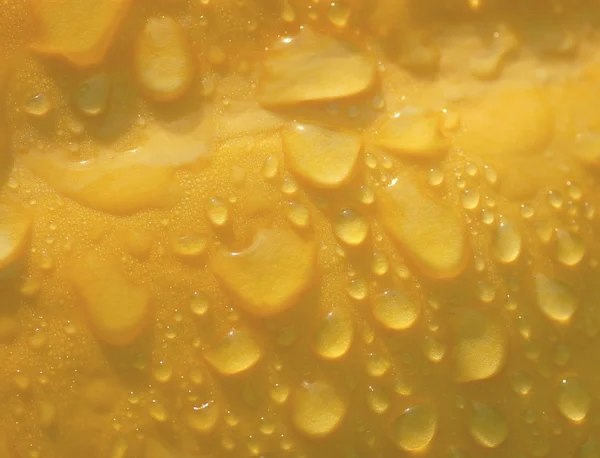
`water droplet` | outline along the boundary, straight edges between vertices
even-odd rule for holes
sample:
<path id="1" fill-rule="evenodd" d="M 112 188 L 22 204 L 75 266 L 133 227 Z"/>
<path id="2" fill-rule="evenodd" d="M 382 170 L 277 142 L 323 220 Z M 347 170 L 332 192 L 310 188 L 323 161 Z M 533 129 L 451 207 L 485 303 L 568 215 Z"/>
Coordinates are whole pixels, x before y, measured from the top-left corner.
<path id="1" fill-rule="evenodd" d="M 434 406 L 429 403 L 425 403 L 416 405 L 407 409 L 393 420 L 390 424 L 389 434 L 392 441 L 401 449 L 411 452 L 420 452 L 425 450 L 429 445 L 433 439 L 437 429 L 437 412 Z"/>
<path id="2" fill-rule="evenodd" d="M 561 208 L 562 208 L 563 202 L 563 198 L 560 192 L 559 192 L 555 190 L 549 190 L 547 198 L 548 198 L 548 202 L 550 206 L 557 210 Z"/>
<path id="3" fill-rule="evenodd" d="M 412 327 L 416 322 L 419 317 L 421 310 L 421 304 L 402 292 L 397 290 L 388 290 L 374 298 L 373 309 L 374 316 L 377 320 L 388 329 L 397 330 L 403 330 Z"/>
<path id="4" fill-rule="evenodd" d="M 204 254 L 208 245 L 207 239 L 204 237 L 196 235 L 186 235 L 184 236 L 176 236 L 171 238 L 171 245 L 174 253 L 181 258 L 186 259 L 194 259 Z"/>
<path id="5" fill-rule="evenodd" d="M 515 226 L 509 221 L 505 219 L 501 219 L 493 234 L 493 252 L 496 260 L 502 263 L 509 264 L 515 261 L 521 253 L 522 241 L 521 235 Z"/>
<path id="6" fill-rule="evenodd" d="M 484 403 L 478 403 L 474 404 L 469 420 L 469 432 L 472 438 L 481 446 L 489 448 L 495 448 L 502 444 L 506 439 L 508 435 L 509 429 L 506 419 L 502 413 L 496 409 Z"/>
<path id="7" fill-rule="evenodd" d="M 498 177 L 497 172 L 491 167 L 486 165 L 484 168 L 484 175 L 486 180 L 489 184 L 493 185 L 497 183 Z"/>
<path id="8" fill-rule="evenodd" d="M 477 293 L 480 300 L 485 303 L 491 303 L 495 298 L 496 293 L 495 292 L 494 286 L 485 281 L 479 281 L 477 287 Z"/>
<path id="9" fill-rule="evenodd" d="M 373 377 L 380 377 L 386 374 L 391 367 L 391 363 L 389 359 L 383 356 L 376 353 L 372 353 L 367 356 L 366 365 L 366 369 L 368 374 Z"/>
<path id="10" fill-rule="evenodd" d="M 569 321 L 577 308 L 577 304 L 574 292 L 570 286 L 564 283 L 559 280 L 548 277 L 542 274 L 535 275 L 535 284 L 537 304 L 542 312 L 549 318 L 558 322 L 564 323 Z"/>
<path id="11" fill-rule="evenodd" d="M 207 215 L 212 224 L 216 226 L 221 227 L 227 223 L 229 215 L 229 211 L 226 202 L 219 198 L 215 197 L 210 199 L 208 203 L 207 210 Z"/>
<path id="12" fill-rule="evenodd" d="M 351 209 L 345 209 L 336 216 L 333 227 L 336 235 L 342 242 L 350 246 L 357 246 L 363 243 L 367 236 L 369 229 L 369 225 L 367 221 L 363 216 Z"/>
<path id="13" fill-rule="evenodd" d="M 461 201 L 464 208 L 468 210 L 472 210 L 476 209 L 479 205 L 480 198 L 478 190 L 474 189 L 465 189 L 462 193 Z"/>
<path id="14" fill-rule="evenodd" d="M 270 394 L 273 401 L 280 405 L 285 403 L 289 397 L 290 391 L 289 386 L 282 384 L 276 384 L 272 389 Z"/>
<path id="15" fill-rule="evenodd" d="M 171 365 L 164 361 L 159 361 L 153 371 L 154 377 L 158 382 L 164 383 L 168 382 L 171 378 L 172 374 L 172 369 Z"/>
<path id="16" fill-rule="evenodd" d="M 262 351 L 260 346 L 249 332 L 239 329 L 233 329 L 228 332 L 217 342 L 205 351 L 205 357 L 209 364 L 222 375 L 234 375 L 239 374 L 248 370 L 255 366 L 262 359 Z"/>
<path id="17" fill-rule="evenodd" d="M 590 437 L 581 445 L 577 458 L 600 458 L 600 448 L 597 443 L 594 439 Z"/>
<path id="18" fill-rule="evenodd" d="M 590 408 L 592 399 L 587 390 L 579 380 L 574 378 L 562 380 L 558 390 L 557 405 L 561 413 L 569 420 L 575 423 L 581 423 L 586 417 Z"/>
<path id="19" fill-rule="evenodd" d="M 211 432 L 214 428 L 217 422 L 219 415 L 217 407 L 213 401 L 209 401 L 207 402 L 193 407 L 187 417 L 187 421 L 190 428 L 199 433 L 206 434 Z"/>
<path id="20" fill-rule="evenodd" d="M 431 362 L 436 363 L 440 362 L 443 358 L 445 354 L 445 346 L 436 337 L 432 336 L 426 336 L 423 344 L 423 348 L 425 355 Z"/>
<path id="21" fill-rule="evenodd" d="M 564 342 L 560 342 L 556 347 L 553 359 L 556 364 L 560 366 L 565 366 L 569 361 L 571 356 L 571 352 L 568 346 Z"/>
<path id="22" fill-rule="evenodd" d="M 358 279 L 353 279 L 349 281 L 348 288 L 347 290 L 350 297 L 356 300 L 361 301 L 367 297 L 368 291 L 367 283 L 363 279 L 357 278 Z"/>
<path id="23" fill-rule="evenodd" d="M 318 381 L 316 382 L 303 382 L 294 394 L 292 408 L 292 419 L 295 426 L 301 431 L 313 437 L 322 437 L 327 436 L 333 432 L 341 423 L 346 414 L 347 404 L 334 387 L 325 382 Z"/>
<path id="24" fill-rule="evenodd" d="M 296 182 L 290 177 L 285 177 L 287 178 L 284 178 L 281 186 L 281 190 L 284 194 L 288 195 L 292 195 L 296 193 L 298 190 L 298 186 Z"/>
<path id="25" fill-rule="evenodd" d="M 295 226 L 299 228 L 307 228 L 310 224 L 310 215 L 306 207 L 299 203 L 292 201 L 286 204 L 285 208 L 285 212 L 286 216 L 291 223 Z"/>
<path id="26" fill-rule="evenodd" d="M 153 401 L 149 408 L 149 413 L 152 418 L 158 422 L 162 422 L 161 423 L 166 421 L 168 417 L 167 413 L 163 405 L 162 404 L 155 401 Z"/>
<path id="27" fill-rule="evenodd" d="M 368 206 L 373 204 L 375 200 L 375 195 L 371 188 L 365 185 L 360 186 L 359 195 L 359 199 L 363 204 Z"/>
<path id="28" fill-rule="evenodd" d="M 387 257 L 384 253 L 380 252 L 374 252 L 372 258 L 371 269 L 374 275 L 381 276 L 385 275 L 389 269 L 389 263 Z"/>
<path id="29" fill-rule="evenodd" d="M 528 219 L 532 218 L 535 214 L 535 209 L 531 206 L 526 204 L 522 204 L 520 210 L 521 215 L 524 219 Z"/>
<path id="30" fill-rule="evenodd" d="M 104 73 L 102 73 L 94 76 L 81 84 L 77 90 L 74 100 L 77 107 L 82 113 L 88 116 L 97 116 L 105 112 L 107 107 L 110 90 L 110 82 L 108 76 Z"/>
<path id="31" fill-rule="evenodd" d="M 26 101 L 24 108 L 25 112 L 30 115 L 34 117 L 42 117 L 46 116 L 49 112 L 51 108 L 51 104 L 47 97 L 43 94 L 39 94 Z"/>
<path id="32" fill-rule="evenodd" d="M 372 411 L 377 414 L 382 414 L 386 412 L 389 408 L 390 402 L 389 398 L 383 389 L 377 387 L 369 386 L 367 396 L 367 401 Z"/>
<path id="33" fill-rule="evenodd" d="M 366 153 L 364 157 L 364 159 L 366 166 L 370 169 L 374 169 L 376 168 L 378 164 L 377 159 L 374 155 L 370 153 Z"/>
<path id="34" fill-rule="evenodd" d="M 432 187 L 436 187 L 440 186 L 443 182 L 445 177 L 444 175 L 444 171 L 442 169 L 434 168 L 429 171 L 428 178 L 428 182 Z"/>
<path id="35" fill-rule="evenodd" d="M 482 214 L 482 219 L 483 223 L 487 225 L 491 225 L 495 220 L 495 216 L 494 212 L 486 208 L 483 208 L 481 212 Z"/>
<path id="36" fill-rule="evenodd" d="M 351 316 L 346 311 L 340 310 L 335 310 L 328 313 L 320 322 L 317 328 L 315 336 L 314 344 L 316 352 L 322 357 L 326 359 L 336 359 L 341 357 L 347 353 L 351 346 L 354 333 L 354 324 Z"/>
<path id="37" fill-rule="evenodd" d="M 262 173 L 263 171 L 263 176 L 267 179 L 274 179 L 278 175 L 279 171 L 279 158 L 273 155 L 269 155 L 265 160 L 263 166 Z"/>
<path id="38" fill-rule="evenodd" d="M 561 230 L 556 230 L 556 259 L 564 265 L 572 267 L 580 263 L 586 252 L 586 247 L 582 239 L 578 236 L 567 231 Z"/>
<path id="39" fill-rule="evenodd" d="M 281 12 L 281 17 L 284 22 L 290 23 L 294 22 L 295 18 L 295 14 L 293 9 L 287 0 L 284 0 L 283 5 L 282 14 Z"/>
<path id="40" fill-rule="evenodd" d="M 328 19 L 335 27 L 342 28 L 346 27 L 349 18 L 350 12 L 349 6 L 342 1 L 337 0 L 329 5 L 327 15 Z"/>
<path id="41" fill-rule="evenodd" d="M 193 314 L 197 316 L 202 316 L 206 314 L 209 308 L 209 301 L 207 297 L 203 294 L 199 292 L 193 292 L 190 304 L 190 308 Z"/>
<path id="42" fill-rule="evenodd" d="M 522 396 L 528 395 L 531 391 L 533 387 L 533 383 L 530 377 L 524 373 L 518 372 L 514 372 L 511 377 L 511 385 L 514 391 L 518 394 Z"/>

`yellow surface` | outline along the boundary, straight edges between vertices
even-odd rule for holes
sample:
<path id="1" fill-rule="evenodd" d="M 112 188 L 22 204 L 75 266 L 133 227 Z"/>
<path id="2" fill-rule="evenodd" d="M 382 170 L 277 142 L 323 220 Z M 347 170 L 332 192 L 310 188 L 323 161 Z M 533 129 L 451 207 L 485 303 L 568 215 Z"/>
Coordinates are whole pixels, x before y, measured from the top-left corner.
<path id="1" fill-rule="evenodd" d="M 598 230 L 600 143 L 600 12 L 593 2 L 557 0 L 5 0 L 0 11 L 0 458 L 286 458 L 499 457 L 600 458 L 600 290 Z"/>

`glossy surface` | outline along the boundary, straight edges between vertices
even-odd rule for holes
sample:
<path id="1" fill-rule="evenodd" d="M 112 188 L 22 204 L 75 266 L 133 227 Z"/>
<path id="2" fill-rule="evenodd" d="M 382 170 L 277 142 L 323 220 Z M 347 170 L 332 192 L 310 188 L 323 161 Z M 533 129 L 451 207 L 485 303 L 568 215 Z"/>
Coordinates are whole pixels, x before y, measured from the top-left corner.
<path id="1" fill-rule="evenodd" d="M 220 0 L 5 0 L 0 12 L 0 458 L 235 458 L 550 457 L 599 457 L 600 338 L 599 277 L 600 56 L 599 11 L 590 2 L 473 0 Z"/>

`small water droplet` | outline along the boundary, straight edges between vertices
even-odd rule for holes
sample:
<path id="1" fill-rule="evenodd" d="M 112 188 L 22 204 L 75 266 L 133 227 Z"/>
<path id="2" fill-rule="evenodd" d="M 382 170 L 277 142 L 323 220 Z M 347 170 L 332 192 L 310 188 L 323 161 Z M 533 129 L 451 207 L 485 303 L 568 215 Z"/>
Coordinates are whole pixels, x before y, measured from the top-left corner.
<path id="1" fill-rule="evenodd" d="M 376 168 L 378 164 L 377 159 L 374 155 L 370 153 L 366 153 L 364 157 L 364 160 L 367 167 L 371 169 L 375 169 Z"/>
<path id="2" fill-rule="evenodd" d="M 549 190 L 547 198 L 549 203 L 551 207 L 557 210 L 561 209 L 563 205 L 563 198 L 560 192 L 555 190 Z"/>
<path id="3" fill-rule="evenodd" d="M 327 383 L 318 381 L 320 382 L 303 382 L 295 392 L 292 407 L 292 419 L 295 425 L 299 430 L 312 437 L 325 437 L 332 433 L 341 423 L 346 414 L 347 404 L 334 387 Z"/>
<path id="4" fill-rule="evenodd" d="M 389 434 L 392 441 L 401 449 L 411 452 L 420 452 L 425 450 L 434 438 L 437 428 L 437 412 L 433 404 L 423 402 L 407 409 L 393 420 L 390 424 Z"/>
<path id="5" fill-rule="evenodd" d="M 520 208 L 520 212 L 521 216 L 525 219 L 529 219 L 531 218 L 535 215 L 535 211 L 533 207 L 527 204 L 522 204 Z"/>
<path id="6" fill-rule="evenodd" d="M 193 314 L 197 316 L 202 316 L 206 314 L 209 308 L 209 301 L 207 297 L 203 294 L 199 292 L 193 292 L 190 303 L 190 308 Z"/>
<path id="7" fill-rule="evenodd" d="M 479 281 L 477 290 L 479 299 L 485 303 L 491 303 L 495 298 L 496 293 L 495 292 L 495 288 L 487 282 L 483 281 Z"/>
<path id="8" fill-rule="evenodd" d="M 493 234 L 493 252 L 496 259 L 498 261 L 505 264 L 509 264 L 517 260 L 521 252 L 522 242 L 521 234 L 511 222 L 505 219 L 501 219 Z"/>
<path id="9" fill-rule="evenodd" d="M 162 423 L 166 421 L 168 417 L 166 410 L 162 404 L 155 401 L 153 401 L 149 408 L 149 413 L 152 418 L 158 422 Z"/>
<path id="10" fill-rule="evenodd" d="M 577 307 L 577 303 L 575 295 L 571 287 L 567 284 L 559 280 L 548 277 L 542 274 L 537 274 L 535 278 L 535 284 L 537 303 L 541 311 L 549 318 L 558 322 L 569 322 Z"/>
<path id="11" fill-rule="evenodd" d="M 556 249 L 555 251 L 557 260 L 566 266 L 572 267 L 580 263 L 584 257 L 586 252 L 586 247 L 582 239 L 577 235 L 567 231 L 558 229 L 556 232 Z"/>
<path id="12" fill-rule="evenodd" d="M 209 200 L 207 208 L 207 215 L 212 224 L 218 227 L 222 227 L 228 222 L 229 212 L 227 204 L 225 201 L 217 197 L 214 197 Z"/>
<path id="13" fill-rule="evenodd" d="M 269 155 L 264 162 L 262 171 L 263 175 L 266 179 L 274 179 L 278 175 L 279 171 L 279 158 L 273 155 Z"/>
<path id="14" fill-rule="evenodd" d="M 375 195 L 373 191 L 368 186 L 364 185 L 363 184 L 360 188 L 359 193 L 359 198 L 362 203 L 367 206 L 373 204 L 375 200 Z"/>
<path id="15" fill-rule="evenodd" d="M 191 259 L 196 258 L 204 254 L 208 245 L 208 241 L 205 237 L 197 235 L 183 235 L 179 236 L 171 237 L 171 246 L 174 253 L 181 258 L 186 259 Z"/>
<path id="16" fill-rule="evenodd" d="M 367 356 L 366 367 L 367 372 L 370 376 L 375 377 L 380 377 L 387 373 L 391 366 L 391 363 L 389 359 L 383 356 L 376 353 L 372 353 Z"/>
<path id="17" fill-rule="evenodd" d="M 371 269 L 374 275 L 381 276 L 385 275 L 389 269 L 389 262 L 386 255 L 381 252 L 374 252 L 372 258 Z"/>
<path id="18" fill-rule="evenodd" d="M 51 104 L 47 97 L 43 94 L 38 94 L 25 102 L 24 109 L 26 113 L 34 117 L 43 117 L 47 115 L 51 109 Z"/>
<path id="19" fill-rule="evenodd" d="M 430 170 L 428 176 L 428 183 L 433 187 L 438 187 L 443 183 L 444 179 L 444 172 L 442 169 L 434 168 Z"/>
<path id="20" fill-rule="evenodd" d="M 328 20 L 335 26 L 339 28 L 343 28 L 347 25 L 350 14 L 350 9 L 344 0 L 337 0 L 334 2 L 330 3 L 327 14 Z"/>
<path id="21" fill-rule="evenodd" d="M 154 368 L 153 373 L 156 380 L 162 383 L 166 383 L 171 379 L 172 373 L 172 368 L 170 364 L 166 362 L 161 360 L 157 364 Z"/>
<path id="22" fill-rule="evenodd" d="M 363 243 L 367 236 L 369 229 L 369 225 L 366 219 L 362 215 L 351 209 L 345 209 L 336 216 L 333 227 L 336 235 L 342 242 L 350 246 L 357 246 Z"/>
<path id="23" fill-rule="evenodd" d="M 285 403 L 289 397 L 290 391 L 289 386 L 282 384 L 276 384 L 272 389 L 270 394 L 273 401 L 280 405 Z"/>
<path id="24" fill-rule="evenodd" d="M 292 201 L 285 204 L 285 213 L 288 220 L 295 226 L 299 228 L 307 228 L 310 224 L 310 215 L 306 207 L 299 203 Z"/>
<path id="25" fill-rule="evenodd" d="M 478 190 L 474 189 L 465 189 L 462 194 L 461 201 L 464 208 L 468 210 L 472 210 L 476 209 L 479 205 L 480 198 Z"/>
<path id="26" fill-rule="evenodd" d="M 219 415 L 217 407 L 213 401 L 208 401 L 208 402 L 194 406 L 188 415 L 187 420 L 189 427 L 196 432 L 206 434 L 211 432 L 215 426 Z"/>
<path id="27" fill-rule="evenodd" d="M 358 279 L 353 279 L 349 281 L 348 288 L 347 290 L 350 297 L 356 300 L 361 301 L 367 297 L 368 291 L 367 283 L 363 279 L 357 278 Z"/>
<path id="28" fill-rule="evenodd" d="M 81 84 L 77 90 L 74 100 L 77 107 L 82 113 L 88 116 L 97 116 L 105 112 L 107 107 L 110 90 L 110 82 L 108 76 L 104 73 L 102 73 L 94 76 Z"/>
<path id="29" fill-rule="evenodd" d="M 484 175 L 487 182 L 492 185 L 496 184 L 498 180 L 498 176 L 496 170 L 491 167 L 486 165 L 484 168 Z"/>
<path id="30" fill-rule="evenodd" d="M 585 419 L 589 411 L 592 399 L 587 390 L 579 380 L 574 378 L 562 380 L 558 391 L 557 404 L 560 411 L 567 419 L 575 423 L 580 423 Z"/>
<path id="31" fill-rule="evenodd" d="M 383 389 L 377 387 L 369 386 L 367 396 L 367 401 L 372 411 L 377 414 L 382 414 L 386 412 L 389 408 L 390 402 L 389 398 Z"/>
<path id="32" fill-rule="evenodd" d="M 472 412 L 469 419 L 469 432 L 472 438 L 480 445 L 487 448 L 495 448 L 502 444 L 507 438 L 509 431 L 508 423 L 504 415 L 498 410 L 484 403 L 474 403 Z"/>
<path id="33" fill-rule="evenodd" d="M 378 321 L 388 329 L 397 330 L 402 330 L 410 328 L 415 324 L 421 313 L 421 304 L 399 290 L 388 290 L 374 298 L 373 304 L 373 314 Z"/>
<path id="34" fill-rule="evenodd" d="M 347 353 L 351 346 L 354 334 L 354 324 L 351 315 L 342 310 L 335 310 L 330 312 L 322 319 L 318 325 L 315 336 L 314 344 L 316 352 L 322 357 L 326 359 L 336 359 L 341 357 Z"/>
<path id="35" fill-rule="evenodd" d="M 445 346 L 436 337 L 427 335 L 425 338 L 423 344 L 423 348 L 425 355 L 431 362 L 436 363 L 440 362 L 443 358 L 445 354 Z"/>
<path id="36" fill-rule="evenodd" d="M 518 372 L 512 373 L 511 381 L 511 385 L 514 391 L 518 394 L 522 396 L 528 395 L 531 391 L 533 387 L 533 383 L 530 377 L 524 373 Z"/>

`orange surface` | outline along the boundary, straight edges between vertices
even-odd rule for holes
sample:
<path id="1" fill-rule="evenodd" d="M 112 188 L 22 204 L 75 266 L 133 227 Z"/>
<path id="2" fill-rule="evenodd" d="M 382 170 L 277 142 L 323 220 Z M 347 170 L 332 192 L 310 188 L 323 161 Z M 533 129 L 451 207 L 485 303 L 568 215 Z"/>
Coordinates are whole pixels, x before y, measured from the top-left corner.
<path id="1" fill-rule="evenodd" d="M 599 11 L 591 2 L 523 0 L 5 0 L 0 13 L 0 458 L 238 458 L 547 457 L 600 458 L 600 278 L 599 274 L 600 58 Z"/>

